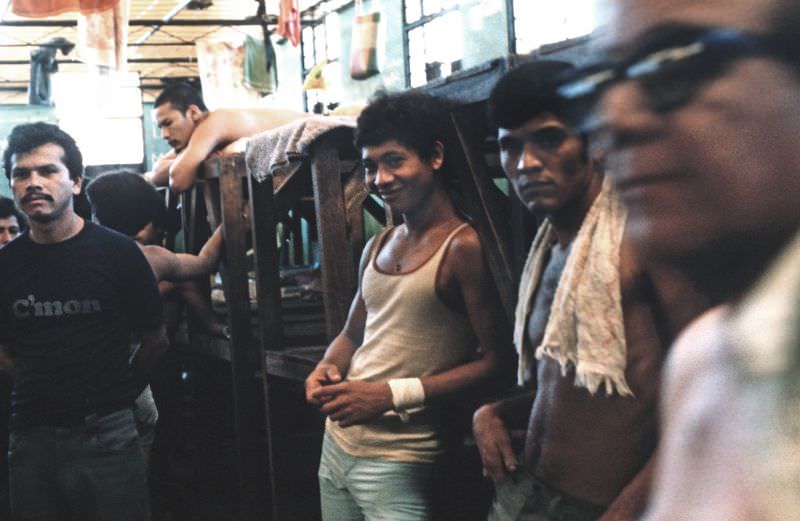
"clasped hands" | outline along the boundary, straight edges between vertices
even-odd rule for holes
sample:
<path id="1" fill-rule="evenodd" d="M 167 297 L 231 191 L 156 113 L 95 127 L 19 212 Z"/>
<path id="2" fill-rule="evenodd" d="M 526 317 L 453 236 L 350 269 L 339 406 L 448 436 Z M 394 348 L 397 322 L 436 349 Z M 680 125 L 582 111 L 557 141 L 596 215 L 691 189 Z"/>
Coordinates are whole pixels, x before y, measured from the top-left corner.
<path id="1" fill-rule="evenodd" d="M 365 422 L 393 408 L 391 389 L 387 383 L 377 383 L 362 381 L 343 381 L 338 369 L 334 364 L 320 363 L 305 380 L 306 398 L 308 402 L 318 407 L 321 412 L 343 427 Z"/>

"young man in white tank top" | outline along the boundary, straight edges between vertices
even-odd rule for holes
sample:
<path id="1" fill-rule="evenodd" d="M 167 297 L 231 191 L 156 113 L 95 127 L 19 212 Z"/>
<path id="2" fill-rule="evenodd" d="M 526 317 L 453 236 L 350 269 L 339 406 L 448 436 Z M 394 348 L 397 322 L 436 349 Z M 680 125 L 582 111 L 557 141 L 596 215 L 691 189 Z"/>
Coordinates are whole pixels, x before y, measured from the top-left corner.
<path id="1" fill-rule="evenodd" d="M 322 513 L 324 521 L 387 519 L 420 521 L 432 518 L 429 499 L 432 465 L 443 449 L 435 411 L 441 403 L 492 377 L 498 369 L 498 350 L 508 332 L 499 299 L 483 257 L 478 233 L 458 215 L 446 187 L 443 139 L 447 112 L 438 100 L 418 93 L 379 97 L 366 108 L 358 119 L 356 146 L 360 149 L 367 183 L 397 213 L 403 214 L 403 223 L 382 233 L 368 244 L 361 258 L 361 279 L 344 328 L 327 349 L 325 356 L 306 381 L 306 398 L 328 417 L 319 473 Z"/>

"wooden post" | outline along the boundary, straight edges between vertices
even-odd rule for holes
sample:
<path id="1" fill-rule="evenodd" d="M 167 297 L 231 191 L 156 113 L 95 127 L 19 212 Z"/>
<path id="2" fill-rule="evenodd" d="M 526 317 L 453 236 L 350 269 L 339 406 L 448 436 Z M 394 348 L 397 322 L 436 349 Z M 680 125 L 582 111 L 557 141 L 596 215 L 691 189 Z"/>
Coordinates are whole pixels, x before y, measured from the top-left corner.
<path id="1" fill-rule="evenodd" d="M 315 142 L 311 154 L 311 168 L 318 236 L 320 247 L 321 267 L 326 327 L 329 342 L 339 333 L 344 325 L 354 290 L 353 276 L 349 256 L 342 246 L 347 244 L 346 215 L 336 139 L 327 134 Z"/>
<path id="2" fill-rule="evenodd" d="M 513 263 L 511 259 L 510 232 L 508 224 L 510 220 L 507 205 L 499 202 L 503 199 L 494 185 L 481 153 L 487 126 L 482 103 L 459 108 L 451 114 L 452 130 L 454 135 L 449 137 L 445 153 L 454 174 L 458 177 L 464 198 L 473 213 L 474 225 L 481 239 L 486 258 L 508 318 L 513 321 L 513 315 L 516 298 L 516 288 L 513 275 Z"/>
<path id="3" fill-rule="evenodd" d="M 273 195 L 273 181 L 270 175 L 261 184 L 255 180 L 252 175 L 247 175 L 249 185 L 250 203 L 250 225 L 252 236 L 255 266 L 259 324 L 258 328 L 259 332 L 260 347 L 258 355 L 261 367 L 262 383 L 264 398 L 264 413 L 266 432 L 266 469 L 268 480 L 272 520 L 278 521 L 279 517 L 278 500 L 276 492 L 276 479 L 273 450 L 269 382 L 266 366 L 266 354 L 268 350 L 279 350 L 283 347 L 278 253 L 275 241 L 275 203 Z"/>
<path id="4" fill-rule="evenodd" d="M 365 183 L 362 175 L 358 172 L 351 172 L 344 185 L 344 192 L 345 208 L 347 224 L 347 233 L 349 238 L 350 248 L 350 255 L 352 259 L 360 259 L 361 254 L 365 245 L 364 224 L 364 202 L 369 196 L 369 191 Z M 357 278 L 358 268 L 358 262 L 351 263 L 353 276 Z M 356 279 L 356 285 L 359 283 Z"/>
<path id="5" fill-rule="evenodd" d="M 240 519 L 244 521 L 262 521 L 269 516 L 270 485 L 268 480 L 267 447 L 264 442 L 266 425 L 264 415 L 262 372 L 263 359 L 251 333 L 251 316 L 247 277 L 248 265 L 246 257 L 247 243 L 247 229 L 243 218 L 244 202 L 244 190 L 243 177 L 246 173 L 244 156 L 240 155 L 219 158 L 219 182 L 221 219 L 225 246 L 225 255 L 222 273 L 231 333 L 231 363 L 233 379 L 234 413 L 239 480 L 240 506 Z"/>

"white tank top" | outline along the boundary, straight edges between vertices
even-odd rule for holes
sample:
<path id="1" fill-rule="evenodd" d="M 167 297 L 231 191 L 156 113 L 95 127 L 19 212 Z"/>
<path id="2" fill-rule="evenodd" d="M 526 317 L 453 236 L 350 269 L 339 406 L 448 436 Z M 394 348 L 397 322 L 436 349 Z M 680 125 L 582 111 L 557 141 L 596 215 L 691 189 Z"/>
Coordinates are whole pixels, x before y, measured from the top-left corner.
<path id="1" fill-rule="evenodd" d="M 364 340 L 353 356 L 346 380 L 385 382 L 393 378 L 422 377 L 440 373 L 467 362 L 476 351 L 477 340 L 466 315 L 454 312 L 442 302 L 436 292 L 436 280 L 443 257 L 453 237 L 469 224 L 465 223 L 452 231 L 429 259 L 412 272 L 396 274 L 381 272 L 376 263 L 377 255 L 388 232 L 379 236 L 363 275 L 361 289 L 367 312 Z M 432 462 L 442 450 L 435 410 L 424 406 L 411 412 L 409 423 L 402 422 L 396 411 L 389 411 L 368 423 L 343 428 L 329 419 L 326 423 L 326 431 L 346 453 L 361 457 L 374 457 L 395 461 L 409 461 Z"/>

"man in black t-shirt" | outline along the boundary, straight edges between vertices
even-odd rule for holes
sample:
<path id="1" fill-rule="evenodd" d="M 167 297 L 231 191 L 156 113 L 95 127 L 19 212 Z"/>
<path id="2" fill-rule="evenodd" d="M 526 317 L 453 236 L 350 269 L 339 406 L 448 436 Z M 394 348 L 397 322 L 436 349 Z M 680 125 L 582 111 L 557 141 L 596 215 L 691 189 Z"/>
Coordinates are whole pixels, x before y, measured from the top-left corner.
<path id="1" fill-rule="evenodd" d="M 73 210 L 73 196 L 80 192 L 82 180 L 82 157 L 73 139 L 53 125 L 40 123 L 15 126 L 2 160 L 17 204 L 28 217 L 30 229 L 0 251 L 0 273 L 9 274 L 0 290 L 0 367 L 14 376 L 9 453 L 11 512 L 16 519 L 149 520 L 149 508 L 143 461 L 131 406 L 156 358 L 166 347 L 159 297 L 153 273 L 140 250 L 131 239 L 83 220 Z M 141 347 L 129 365 L 129 339 L 134 332 L 142 338 Z"/>

